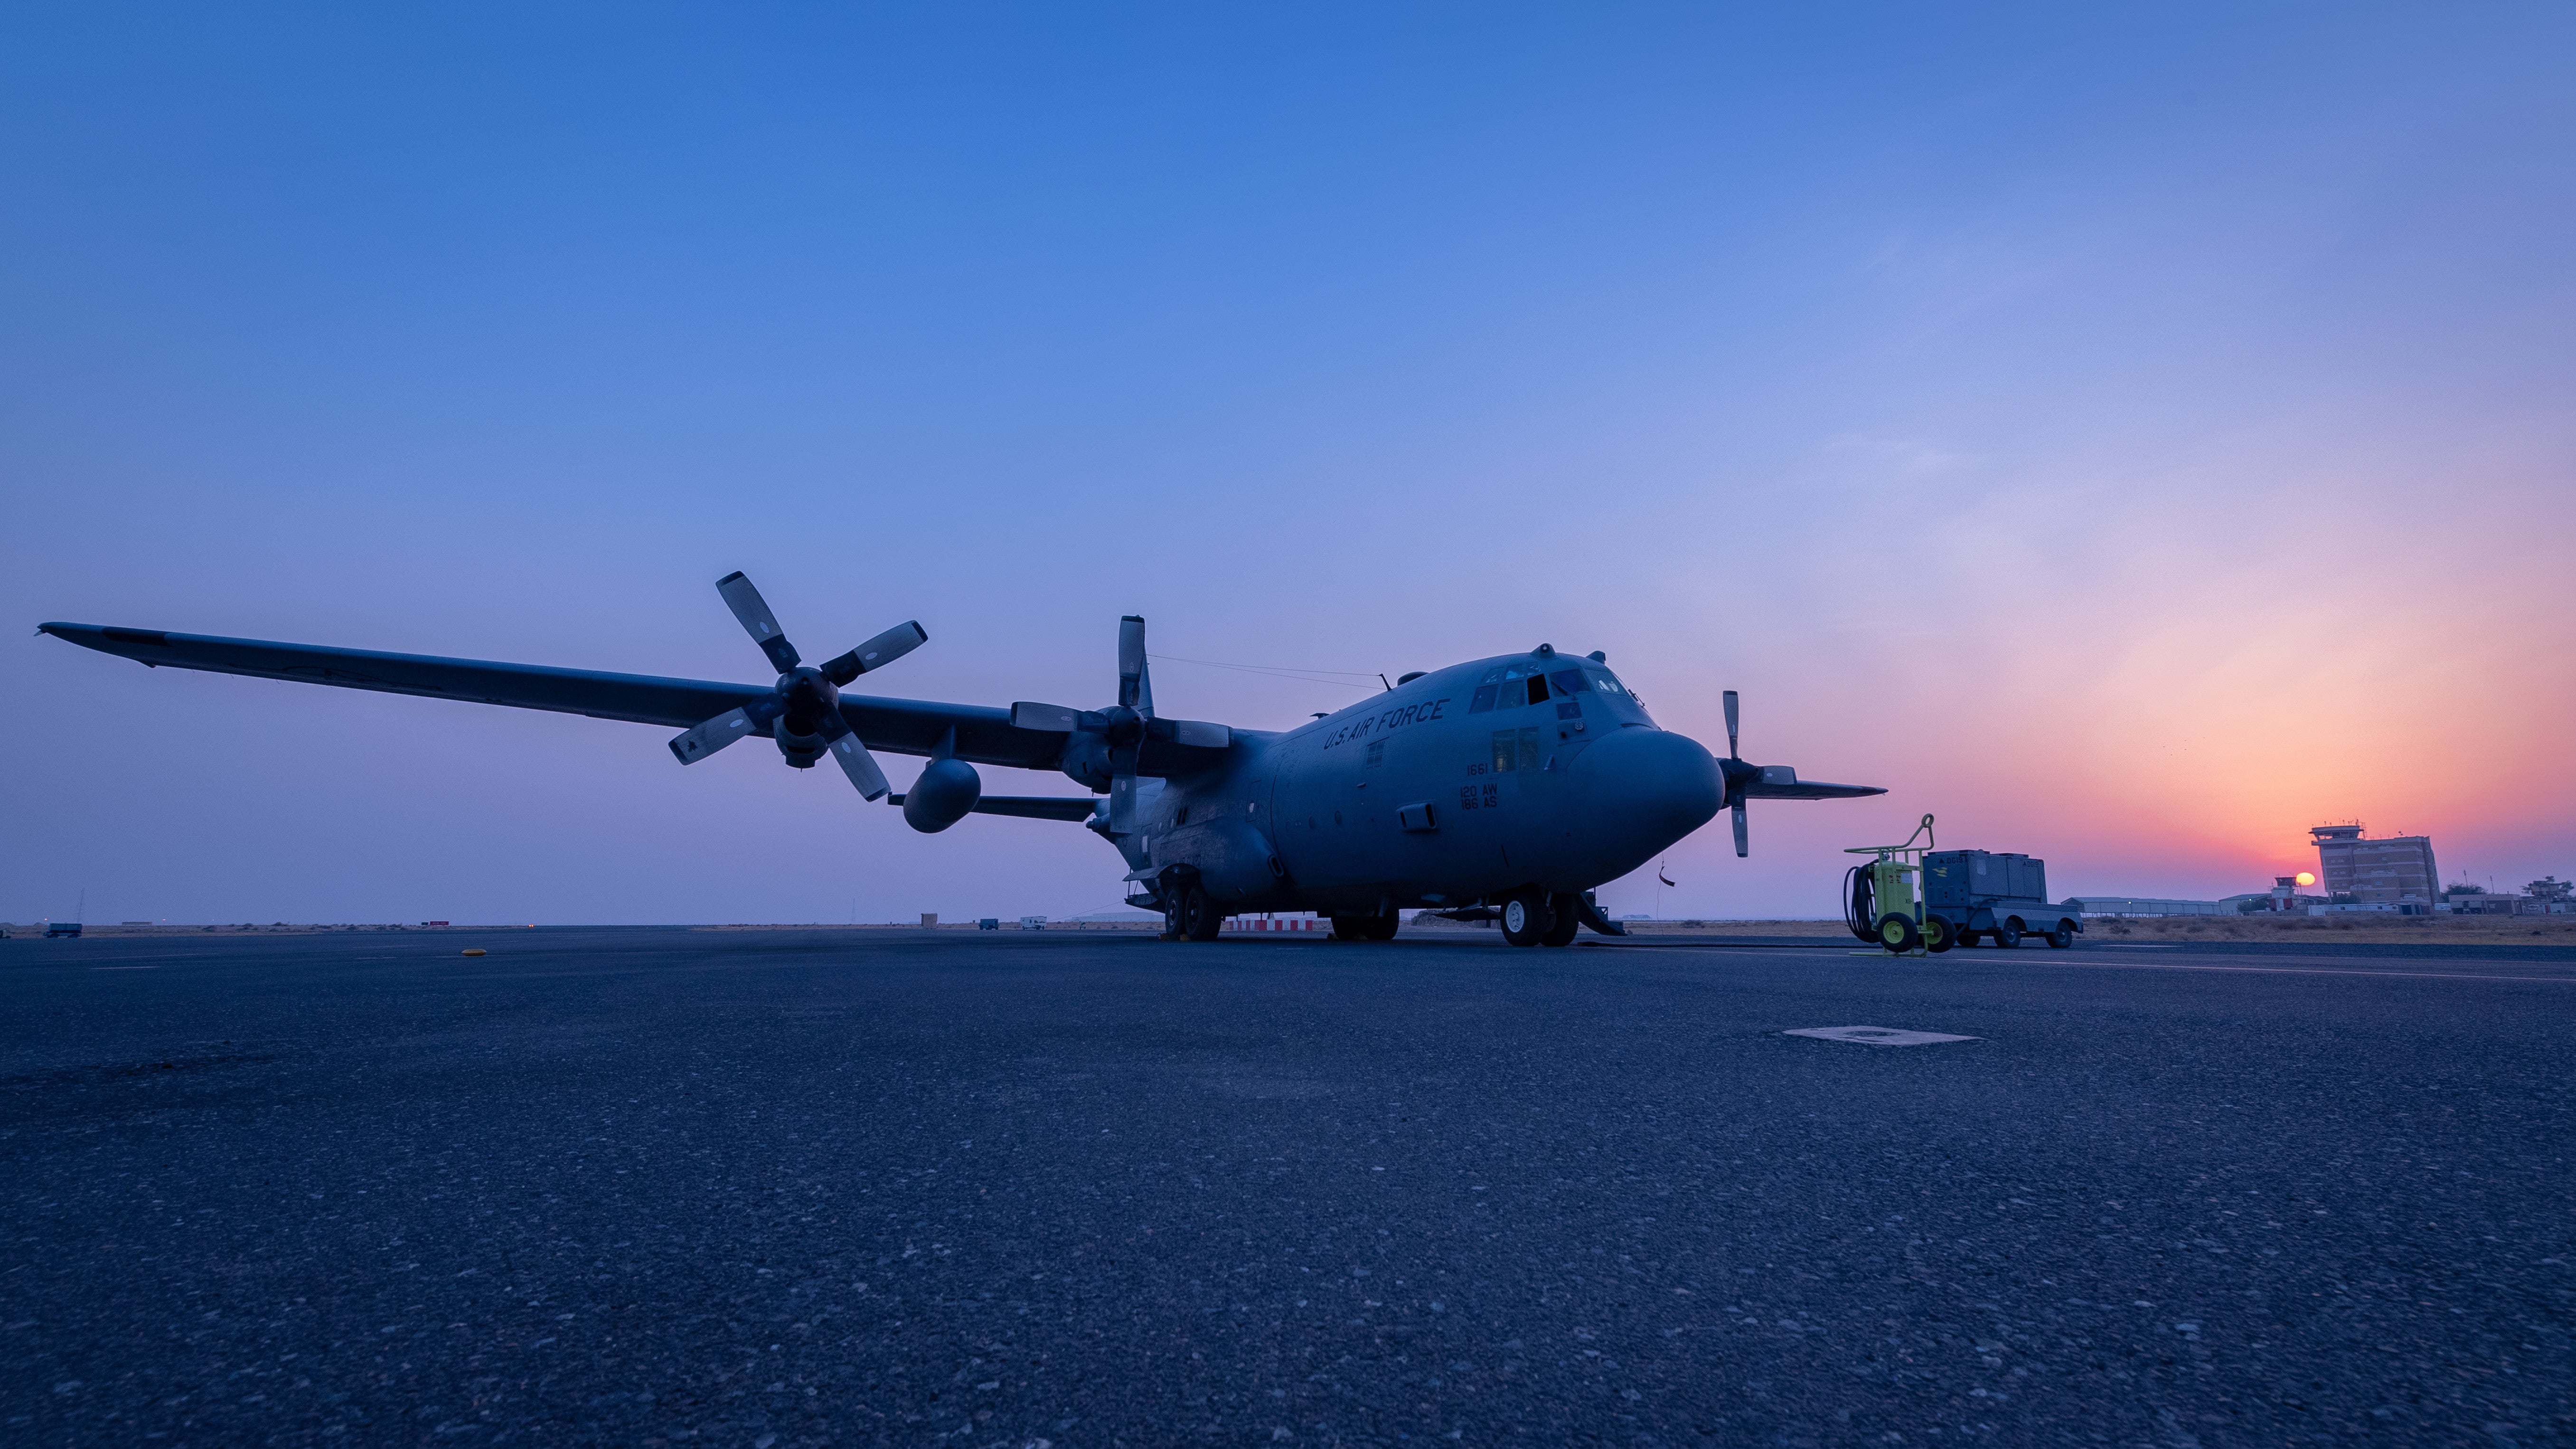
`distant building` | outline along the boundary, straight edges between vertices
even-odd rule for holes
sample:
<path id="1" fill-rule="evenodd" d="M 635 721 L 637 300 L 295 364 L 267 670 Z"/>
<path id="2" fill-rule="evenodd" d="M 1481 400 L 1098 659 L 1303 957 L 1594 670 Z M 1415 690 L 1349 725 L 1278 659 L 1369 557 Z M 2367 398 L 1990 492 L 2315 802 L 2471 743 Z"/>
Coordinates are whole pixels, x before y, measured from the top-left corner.
<path id="1" fill-rule="evenodd" d="M 2331 898 L 2301 894 L 2299 889 L 2302 879 L 2300 875 L 2276 876 L 2274 889 L 2267 893 L 2250 893 L 2227 898 L 2223 903 L 2248 914 L 2263 911 L 2297 914 L 2307 914 L 2312 907 L 2327 904 Z"/>
<path id="2" fill-rule="evenodd" d="M 2138 917 L 2185 916 L 2232 916 L 2239 913 L 2237 905 L 2230 902 L 2178 899 L 2095 896 L 2070 899 L 2085 916 Z"/>
<path id="3" fill-rule="evenodd" d="M 2313 826 L 2311 833 L 2320 855 L 2322 885 L 2331 901 L 2364 905 L 2414 904 L 2427 910 L 2440 894 L 2439 875 L 2428 835 L 2364 839 L 2362 824 Z"/>
<path id="4" fill-rule="evenodd" d="M 2576 899 L 2571 899 L 2570 891 L 2576 882 L 2562 882 L 2552 876 L 2528 883 L 2524 893 L 2494 892 L 2472 885 L 2454 885 L 2443 896 L 2443 907 L 2451 913 L 2469 915 L 2576 915 Z"/>

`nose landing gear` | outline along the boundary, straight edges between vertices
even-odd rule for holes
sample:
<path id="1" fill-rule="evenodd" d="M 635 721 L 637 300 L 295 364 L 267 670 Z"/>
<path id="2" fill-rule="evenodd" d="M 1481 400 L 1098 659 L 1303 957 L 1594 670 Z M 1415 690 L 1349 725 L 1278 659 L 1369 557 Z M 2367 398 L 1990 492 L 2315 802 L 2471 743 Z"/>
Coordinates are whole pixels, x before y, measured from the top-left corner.
<path id="1" fill-rule="evenodd" d="M 1534 889 L 1514 893 L 1502 904 L 1500 924 L 1506 943 L 1516 947 L 1538 946 L 1563 947 L 1571 945 L 1581 924 L 1580 904 L 1572 895 L 1543 893 Z"/>

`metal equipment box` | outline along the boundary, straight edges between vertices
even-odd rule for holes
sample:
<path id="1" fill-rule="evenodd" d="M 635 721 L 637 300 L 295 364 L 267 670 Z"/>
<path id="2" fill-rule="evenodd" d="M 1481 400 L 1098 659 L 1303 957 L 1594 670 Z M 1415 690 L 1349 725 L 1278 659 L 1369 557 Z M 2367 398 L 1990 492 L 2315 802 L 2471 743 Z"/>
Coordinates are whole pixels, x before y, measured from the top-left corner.
<path id="1" fill-rule="evenodd" d="M 1927 904 L 1935 906 L 1965 906 L 1988 903 L 1997 898 L 2039 902 L 2046 902 L 2045 862 L 2020 853 L 1960 850 L 1927 853 L 1924 859 Z"/>

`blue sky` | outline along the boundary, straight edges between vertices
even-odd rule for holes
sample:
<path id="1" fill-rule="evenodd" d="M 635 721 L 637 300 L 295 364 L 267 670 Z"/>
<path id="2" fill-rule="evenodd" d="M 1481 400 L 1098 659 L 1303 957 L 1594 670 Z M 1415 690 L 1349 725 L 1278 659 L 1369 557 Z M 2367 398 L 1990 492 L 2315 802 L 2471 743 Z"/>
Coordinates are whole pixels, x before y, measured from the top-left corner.
<path id="1" fill-rule="evenodd" d="M 885 676 L 885 692 L 982 702 L 1108 699 L 1118 615 L 1145 613 L 1159 654 L 1390 674 L 1537 643 L 1606 651 L 1667 724 L 1715 741 L 1719 690 L 1745 691 L 1749 752 L 1896 790 L 1882 801 L 1760 810 L 1750 862 L 1709 831 L 1679 850 L 1666 912 L 1825 914 L 1839 853 L 1934 810 L 1964 843 L 2047 854 L 2058 890 L 2227 894 L 2306 863 L 2304 826 L 2334 817 L 2433 832 L 2446 869 L 2511 882 L 2576 866 L 2570 604 L 2576 25 L 2563 9 L 1824 10 L 1228 9 L 229 11 L 88 8 L 13 13 L 0 36 L 0 470 L 15 547 L 0 593 L 24 625 L 55 618 L 706 677 L 762 674 L 710 585 L 747 568 L 811 652 L 917 616 L 934 641 Z M 93 919 L 795 920 L 1082 911 L 1115 901 L 1115 856 L 1069 827 L 981 819 L 925 839 L 830 781 L 739 752 L 681 772 L 652 729 L 140 669 L 22 635 L 2 662 L 22 687 L 0 742 L 11 809 L 0 916 L 63 915 L 86 884 Z M 1170 664 L 1156 678 L 1164 709 L 1261 728 L 1351 701 L 1348 690 Z M 990 791 L 1049 791 L 1070 782 L 989 772 Z"/>

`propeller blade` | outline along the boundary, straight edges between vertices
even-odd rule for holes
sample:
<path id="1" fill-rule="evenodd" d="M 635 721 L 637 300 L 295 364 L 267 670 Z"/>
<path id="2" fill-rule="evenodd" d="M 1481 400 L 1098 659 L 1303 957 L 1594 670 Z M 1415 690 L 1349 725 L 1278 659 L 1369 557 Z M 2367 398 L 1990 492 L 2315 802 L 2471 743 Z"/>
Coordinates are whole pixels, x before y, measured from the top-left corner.
<path id="1" fill-rule="evenodd" d="M 1740 758 L 1740 753 L 1737 742 L 1739 709 L 1737 691 L 1727 689 L 1722 696 L 1724 713 L 1730 749 L 1730 758 Z"/>
<path id="2" fill-rule="evenodd" d="M 669 741 L 669 748 L 684 766 L 716 752 L 755 731 L 757 725 L 748 708 L 736 708 L 704 722 Z"/>
<path id="3" fill-rule="evenodd" d="M 1145 621 L 1139 616 L 1124 616 L 1121 621 L 1119 640 L 1119 704 L 1149 717 L 1152 713 L 1151 697 L 1145 646 Z"/>
<path id="4" fill-rule="evenodd" d="M 1105 721 L 1098 721 L 1086 712 L 1065 707 L 1033 702 L 1015 702 L 1011 707 L 1011 723 L 1017 728 L 1054 732 L 1070 732 L 1085 727 L 1085 720 L 1094 720 L 1093 728 L 1105 728 Z"/>
<path id="5" fill-rule="evenodd" d="M 1736 854 L 1741 858 L 1749 856 L 1749 843 L 1747 809 L 1740 799 L 1733 807 L 1732 816 L 1733 831 Z"/>
<path id="6" fill-rule="evenodd" d="M 844 721 L 835 716 L 826 721 L 830 752 L 865 800 L 872 802 L 887 796 L 891 785 L 871 753 Z"/>
<path id="7" fill-rule="evenodd" d="M 916 620 L 888 630 L 820 666 L 821 673 L 837 687 L 846 686 L 863 673 L 883 667 L 926 642 L 927 635 Z"/>
<path id="8" fill-rule="evenodd" d="M 802 662 L 798 653 L 785 637 L 773 614 L 757 590 L 742 572 L 737 571 L 718 581 L 719 592 L 735 616 L 763 651 L 777 672 L 784 674 Z"/>
<path id="9" fill-rule="evenodd" d="M 1137 805 L 1138 781 L 1134 774 L 1121 774 L 1113 776 L 1110 800 L 1110 832 L 1123 834 L 1134 832 Z"/>
<path id="10" fill-rule="evenodd" d="M 1231 741 L 1231 728 L 1222 724 L 1195 721 L 1174 720 L 1156 722 L 1169 725 L 1173 741 L 1179 744 L 1205 748 L 1229 748 Z"/>

